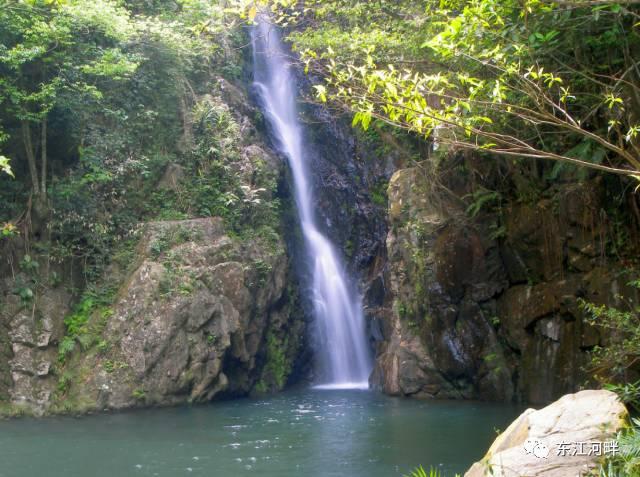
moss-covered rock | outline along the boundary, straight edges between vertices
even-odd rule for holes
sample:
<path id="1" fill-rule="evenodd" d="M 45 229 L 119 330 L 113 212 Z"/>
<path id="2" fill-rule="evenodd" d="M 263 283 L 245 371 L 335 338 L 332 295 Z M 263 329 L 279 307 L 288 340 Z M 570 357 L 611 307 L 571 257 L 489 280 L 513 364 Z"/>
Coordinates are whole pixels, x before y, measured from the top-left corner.
<path id="1" fill-rule="evenodd" d="M 0 346 L 0 379 L 0 414 L 70 412 L 207 401 L 215 397 L 247 395 L 257 387 L 265 392 L 282 389 L 292 373 L 300 373 L 304 367 L 298 360 L 305 334 L 305 316 L 300 307 L 282 231 L 281 214 L 290 199 L 278 189 L 286 169 L 252 118 L 256 111 L 243 88 L 213 76 L 211 93 L 193 98 L 194 106 L 185 119 L 182 152 L 150 173 L 123 181 L 116 210 L 106 203 L 100 217 L 85 217 L 92 230 L 102 230 L 102 221 L 125 216 L 127 220 L 103 232 L 119 230 L 108 237 L 109 245 L 98 252 L 75 231 L 84 262 L 64 253 L 61 260 L 53 260 L 47 236 L 31 245 L 31 256 L 22 237 L 3 241 L 0 290 L 4 307 L 0 310 Z"/>

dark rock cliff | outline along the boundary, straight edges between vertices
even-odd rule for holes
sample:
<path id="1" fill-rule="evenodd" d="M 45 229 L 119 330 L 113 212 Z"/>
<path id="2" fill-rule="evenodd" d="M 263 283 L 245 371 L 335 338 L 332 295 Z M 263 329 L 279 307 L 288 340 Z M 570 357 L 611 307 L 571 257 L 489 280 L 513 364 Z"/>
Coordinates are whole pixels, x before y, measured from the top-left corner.
<path id="1" fill-rule="evenodd" d="M 634 300 L 635 294 L 624 285 L 632 278 L 626 275 L 627 265 L 607 249 L 613 224 L 605 210 L 608 206 L 603 183 L 598 180 L 562 184 L 540 196 L 525 200 L 497 202 L 500 198 L 486 189 L 474 196 L 470 184 L 455 174 L 434 177 L 427 168 L 419 167 L 398 170 L 391 180 L 389 188 L 389 233 L 386 241 L 388 257 L 385 279 L 389 292 L 385 298 L 383 338 L 377 345 L 377 358 L 372 383 L 386 393 L 419 397 L 496 399 L 543 403 L 578 389 L 587 383 L 588 352 L 608 339 L 606 331 L 589 325 L 579 305 L 579 299 L 600 304 L 620 305 L 620 294 Z"/>

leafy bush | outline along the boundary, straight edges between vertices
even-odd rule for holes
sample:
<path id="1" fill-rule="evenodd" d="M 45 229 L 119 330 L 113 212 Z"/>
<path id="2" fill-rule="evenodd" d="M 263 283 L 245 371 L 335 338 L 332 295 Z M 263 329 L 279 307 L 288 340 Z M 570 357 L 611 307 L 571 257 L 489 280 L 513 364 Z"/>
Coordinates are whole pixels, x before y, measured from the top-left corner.
<path id="1" fill-rule="evenodd" d="M 598 346 L 593 349 L 591 357 L 591 369 L 598 380 L 605 382 L 618 382 L 627 383 L 636 372 L 638 363 L 640 359 L 640 305 L 628 301 L 621 297 L 617 297 L 626 303 L 626 309 L 621 309 L 590 303 L 579 299 L 579 304 L 586 313 L 588 321 L 593 325 L 607 330 L 610 341 L 606 346 Z M 640 290 L 640 280 L 634 280 L 627 284 Z"/>
<path id="2" fill-rule="evenodd" d="M 609 383 L 605 383 L 603 387 L 605 389 L 616 393 L 622 402 L 636 412 L 640 412 L 640 381 L 635 381 L 637 382 L 619 384 Z"/>
<path id="3" fill-rule="evenodd" d="M 619 453 L 609 458 L 602 464 L 598 470 L 598 477 L 636 477 L 640 476 L 640 419 L 632 419 L 632 425 L 618 434 L 617 439 L 619 446 Z"/>

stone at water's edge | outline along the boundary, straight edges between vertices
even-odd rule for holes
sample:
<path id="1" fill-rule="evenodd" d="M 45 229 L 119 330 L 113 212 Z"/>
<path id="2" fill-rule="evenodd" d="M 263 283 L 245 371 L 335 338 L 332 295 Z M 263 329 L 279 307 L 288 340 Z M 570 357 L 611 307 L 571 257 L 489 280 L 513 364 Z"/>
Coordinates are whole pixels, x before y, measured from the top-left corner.
<path id="1" fill-rule="evenodd" d="M 628 417 L 627 410 L 614 393 L 603 390 L 588 390 L 564 396 L 541 410 L 528 409 L 522 414 L 496 439 L 483 459 L 473 465 L 464 477 L 480 477 L 488 475 L 495 477 L 574 477 L 586 474 L 588 470 L 594 468 L 602 457 L 594 455 L 571 455 L 573 449 L 578 449 L 579 443 L 586 443 L 581 453 L 588 454 L 591 447 L 590 443 L 602 443 L 604 452 L 605 442 L 613 440 L 616 434 L 624 425 Z"/>

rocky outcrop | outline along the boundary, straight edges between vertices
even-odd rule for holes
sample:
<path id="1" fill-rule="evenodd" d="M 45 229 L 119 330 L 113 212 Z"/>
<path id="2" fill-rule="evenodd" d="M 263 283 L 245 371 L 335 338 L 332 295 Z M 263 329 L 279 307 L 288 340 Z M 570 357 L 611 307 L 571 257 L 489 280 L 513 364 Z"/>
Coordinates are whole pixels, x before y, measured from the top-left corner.
<path id="1" fill-rule="evenodd" d="M 373 384 L 389 394 L 447 398 L 471 398 L 480 394 L 495 398 L 512 391 L 512 382 L 498 338 L 484 304 L 508 286 L 506 274 L 500 264 L 496 246 L 450 215 L 456 204 L 434 202 L 427 185 L 417 169 L 404 169 L 394 173 L 389 186 L 389 219 L 391 227 L 387 239 L 388 266 L 386 275 L 391 301 L 384 321 L 383 338 L 378 344 L 378 356 L 372 380 Z"/>
<path id="2" fill-rule="evenodd" d="M 103 330 L 92 341 L 95 345 L 73 356 L 61 372 L 67 381 L 56 400 L 61 409 L 118 409 L 143 405 L 167 405 L 185 402 L 206 402 L 219 395 L 245 395 L 253 390 L 262 392 L 282 388 L 287 381 L 304 336 L 303 322 L 293 320 L 294 297 L 288 289 L 288 260 L 282 243 L 272 243 L 267 246 L 258 239 L 239 241 L 226 234 L 221 218 L 149 223 L 137 251 L 138 261 L 111 308 L 94 313 L 89 329 Z M 96 322 L 105 321 L 101 328 Z"/>
<path id="3" fill-rule="evenodd" d="M 384 277 L 386 293 L 372 384 L 390 394 L 423 397 L 495 399 L 545 403 L 574 390 L 588 378 L 583 371 L 588 359 L 588 351 L 607 342 L 607 335 L 587 322 L 579 305 L 580 300 L 618 306 L 621 294 L 634 299 L 635 292 L 625 287 L 622 272 L 624 265 L 605 253 L 609 224 L 603 214 L 602 187 L 596 182 L 585 185 L 564 185 L 548 197 L 525 202 L 504 202 L 497 208 L 498 195 L 485 190 L 475 196 L 467 183 L 454 177 L 436 180 L 422 167 L 398 170 L 391 179 L 388 191 L 390 228 L 387 238 L 388 260 Z"/>
<path id="4" fill-rule="evenodd" d="M 163 169 L 142 179 L 132 178 L 123 191 L 121 206 L 128 207 L 125 223 L 133 217 L 142 222 L 119 231 L 124 242 L 110 249 L 112 254 L 92 269 L 91 283 L 87 283 L 86 264 L 62 254 L 63 260 L 54 260 L 46 252 L 51 243 L 27 243 L 19 236 L 2 242 L 0 295 L 0 414 L 71 412 L 208 401 L 217 398 L 271 392 L 284 388 L 292 374 L 298 377 L 307 371 L 306 338 L 306 316 L 299 303 L 297 281 L 290 276 L 290 253 L 284 242 L 281 212 L 289 203 L 284 164 L 265 143 L 266 138 L 259 126 L 259 116 L 243 89 L 219 78 L 209 93 L 194 99 L 197 103 L 185 117 L 185 137 L 178 163 L 167 162 Z M 197 112 L 223 118 L 223 131 L 193 124 Z M 167 204 L 150 205 L 138 190 L 151 190 Z M 154 217 L 174 217 L 186 220 L 153 221 Z M 223 218 L 191 218 L 200 215 L 220 214 Z M 129 244 L 135 236 L 140 240 L 136 251 Z M 198 194 L 184 193 L 192 187 Z M 25 252 L 32 247 L 32 258 Z M 201 181 L 205 176 L 216 180 Z"/>
<path id="5" fill-rule="evenodd" d="M 0 314 L 4 326 L 0 327 L 0 388 L 2 392 L 1 401 L 10 402 L 9 413 L 19 413 L 25 411 L 41 415 L 49 406 L 57 384 L 54 367 L 57 360 L 57 342 L 64 335 L 63 319 L 70 308 L 73 296 L 61 286 L 44 287 L 31 279 L 27 273 L 20 273 L 14 283 L 20 284 L 17 293 L 6 294 L 3 298 L 4 305 Z"/>
<path id="6" fill-rule="evenodd" d="M 628 415 L 624 406 L 613 392 L 588 390 L 565 396 L 541 410 L 528 409 L 511 424 L 494 442 L 485 457 L 470 468 L 464 477 L 480 477 L 484 476 L 505 477 L 535 477 L 540 476 L 571 477 L 586 475 L 605 457 L 614 453 L 616 433 L 625 425 Z"/>

